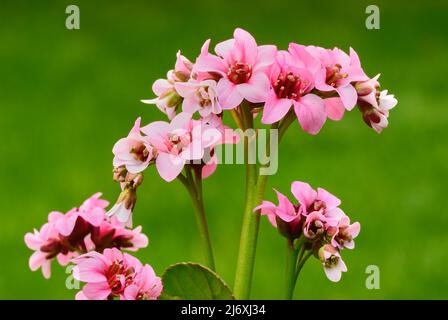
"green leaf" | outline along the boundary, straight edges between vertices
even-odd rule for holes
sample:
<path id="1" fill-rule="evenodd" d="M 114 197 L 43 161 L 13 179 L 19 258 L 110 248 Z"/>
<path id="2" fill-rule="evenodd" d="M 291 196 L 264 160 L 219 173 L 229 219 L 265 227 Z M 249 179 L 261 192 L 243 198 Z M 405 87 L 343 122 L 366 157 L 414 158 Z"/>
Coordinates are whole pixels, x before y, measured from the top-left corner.
<path id="1" fill-rule="evenodd" d="M 188 300 L 233 300 L 234 296 L 229 288 L 221 278 L 214 272 L 206 267 L 196 263 L 177 263 L 167 268 L 162 276 L 162 280 L 164 288 L 161 298 L 171 300 L 177 299 Z"/>

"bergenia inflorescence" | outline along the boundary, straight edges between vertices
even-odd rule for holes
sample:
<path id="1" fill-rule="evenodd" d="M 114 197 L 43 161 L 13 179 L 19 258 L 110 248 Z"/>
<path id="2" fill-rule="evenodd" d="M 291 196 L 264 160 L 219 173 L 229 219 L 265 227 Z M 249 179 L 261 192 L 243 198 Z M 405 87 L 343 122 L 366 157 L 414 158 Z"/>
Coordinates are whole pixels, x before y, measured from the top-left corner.
<path id="1" fill-rule="evenodd" d="M 55 258 L 60 265 L 75 264 L 74 278 L 86 283 L 76 297 L 80 299 L 157 299 L 162 291 L 161 279 L 156 276 L 152 268 L 122 250 L 137 250 L 147 246 L 148 240 L 139 227 L 132 229 L 133 213 L 145 170 L 154 167 L 162 179 L 168 182 L 180 180 L 188 190 L 193 203 L 199 229 L 204 245 L 208 267 L 214 270 L 214 260 L 203 201 L 202 180 L 213 174 L 218 166 L 217 148 L 224 144 L 235 144 L 242 140 L 247 147 L 249 137 L 240 138 L 236 131 L 223 123 L 225 113 L 229 113 L 239 129 L 250 129 L 258 133 L 256 124 L 265 125 L 278 131 L 280 140 L 288 126 L 296 120 L 304 131 L 313 135 L 318 134 L 327 120 L 340 121 L 346 112 L 358 108 L 365 123 L 379 133 L 388 126 L 389 111 L 397 105 L 397 99 L 386 90 L 381 90 L 377 75 L 371 79 L 364 71 L 358 55 L 352 47 L 347 53 L 338 48 L 326 48 L 290 43 L 284 51 L 273 45 L 260 45 L 249 32 L 237 27 L 232 38 L 219 43 L 210 49 L 211 39 L 206 40 L 193 61 L 178 52 L 174 68 L 168 71 L 166 77 L 155 81 L 152 88 L 156 97 L 142 102 L 155 105 L 168 119 L 145 124 L 138 118 L 127 135 L 117 141 L 113 147 L 113 180 L 119 183 L 121 192 L 115 204 L 107 212 L 108 203 L 95 194 L 80 206 L 65 213 L 51 212 L 41 229 L 25 235 L 26 245 L 34 251 L 29 262 L 31 270 L 41 269 L 46 278 L 50 277 L 50 265 Z M 271 223 L 286 239 L 294 260 L 290 279 L 295 279 L 309 256 L 313 255 L 320 260 L 328 278 L 338 282 L 347 268 L 341 257 L 340 250 L 354 248 L 354 241 L 360 230 L 359 222 L 351 223 L 349 217 L 339 208 L 341 201 L 324 189 L 313 190 L 307 183 L 296 181 L 291 186 L 294 201 L 277 191 L 278 204 L 262 200 L 267 178 L 251 170 L 256 167 L 248 165 L 246 175 L 247 182 L 245 214 L 235 281 L 235 297 L 249 298 L 258 229 L 257 214 L 266 215 Z M 295 280 L 289 282 L 288 297 L 292 297 Z M 249 148 L 245 148 L 245 158 L 247 163 Z M 244 239 L 253 239 L 245 244 Z"/>
<path id="2" fill-rule="evenodd" d="M 340 255 L 340 250 L 345 248 L 354 249 L 354 240 L 360 232 L 360 226 L 358 222 L 350 223 L 350 218 L 339 207 L 342 201 L 321 187 L 315 190 L 307 183 L 296 181 L 291 184 L 291 192 L 296 200 L 291 202 L 285 195 L 276 190 L 278 201 L 277 205 L 269 201 L 263 201 L 255 210 L 266 216 L 274 227 L 293 244 L 298 242 L 307 251 L 314 254 L 321 261 L 327 276 L 330 280 L 336 282 L 340 280 L 342 272 L 346 272 L 347 268 Z"/>

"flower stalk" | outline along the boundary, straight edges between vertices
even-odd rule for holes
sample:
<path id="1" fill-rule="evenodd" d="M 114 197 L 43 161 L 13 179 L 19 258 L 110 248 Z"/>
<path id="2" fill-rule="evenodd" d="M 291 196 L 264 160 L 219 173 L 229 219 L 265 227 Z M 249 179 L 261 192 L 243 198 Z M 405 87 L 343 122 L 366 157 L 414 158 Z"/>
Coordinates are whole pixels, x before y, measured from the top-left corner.
<path id="1" fill-rule="evenodd" d="M 198 168 L 187 165 L 185 168 L 186 176 L 180 174 L 178 177 L 187 190 L 189 194 L 192 201 L 193 207 L 198 228 L 200 236 L 202 240 L 204 248 L 204 252 L 206 264 L 209 268 L 215 271 L 215 267 L 214 256 L 209 232 L 206 217 L 203 201 L 201 172 L 201 168 L 199 166 Z M 192 170 L 194 171 L 194 175 L 192 174 Z"/>

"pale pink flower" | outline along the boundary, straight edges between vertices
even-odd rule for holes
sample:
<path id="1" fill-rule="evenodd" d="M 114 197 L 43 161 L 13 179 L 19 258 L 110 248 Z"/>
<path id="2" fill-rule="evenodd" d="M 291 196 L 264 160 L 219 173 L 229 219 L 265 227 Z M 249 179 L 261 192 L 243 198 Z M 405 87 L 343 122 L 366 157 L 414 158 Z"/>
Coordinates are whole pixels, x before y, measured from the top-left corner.
<path id="1" fill-rule="evenodd" d="M 175 89 L 175 83 L 180 82 L 186 82 L 190 78 L 193 66 L 191 62 L 178 51 L 174 70 L 168 71 L 166 79 L 159 79 L 155 81 L 152 87 L 153 92 L 156 94 L 157 98 L 146 100 L 140 100 L 144 103 L 149 104 L 155 104 L 161 111 L 167 115 L 170 120 L 173 119 L 176 114 L 176 107 L 183 101 Z"/>
<path id="2" fill-rule="evenodd" d="M 388 94 L 388 90 L 384 90 L 378 93 L 377 98 L 377 107 L 370 105 L 363 101 L 359 101 L 359 107 L 363 115 L 363 119 L 366 124 L 372 128 L 378 133 L 381 133 L 382 130 L 388 126 L 389 110 L 396 106 L 398 102 L 394 95 Z"/>
<path id="3" fill-rule="evenodd" d="M 134 277 L 133 283 L 131 285 L 127 286 L 124 292 L 124 299 L 129 300 L 156 300 L 160 295 L 163 289 L 161 278 L 157 277 L 153 269 L 150 265 L 144 265 L 137 271 Z"/>
<path id="4" fill-rule="evenodd" d="M 41 267 L 43 276 L 48 279 L 51 275 L 51 263 L 54 256 L 52 252 L 48 252 L 45 250 L 45 246 L 48 246 L 56 241 L 57 241 L 58 233 L 55 229 L 53 223 L 47 223 L 42 226 L 40 230 L 34 229 L 34 233 L 27 233 L 25 236 L 25 242 L 29 249 L 36 251 L 32 255 L 29 260 L 29 266 L 32 271 L 36 271 Z M 43 247 L 45 251 L 41 250 Z"/>
<path id="5" fill-rule="evenodd" d="M 72 260 L 76 265 L 73 269 L 73 275 L 75 279 L 86 283 L 82 289 L 83 294 L 76 297 L 81 299 L 85 298 L 89 300 L 101 300 L 112 299 L 117 297 L 122 298 L 127 287 L 133 283 L 135 272 L 143 266 L 138 259 L 115 248 L 104 250 L 103 254 L 93 251 L 80 256 Z"/>
<path id="6" fill-rule="evenodd" d="M 170 123 L 162 121 L 157 121 L 149 124 L 141 129 L 149 138 L 153 146 L 156 147 L 158 154 L 156 161 L 156 167 L 161 177 L 168 182 L 174 180 L 180 173 L 186 163 L 195 162 L 201 163 L 206 149 L 213 145 L 221 139 L 221 134 L 216 128 L 204 123 L 200 120 L 193 120 L 188 113 L 179 113 Z"/>
<path id="7" fill-rule="evenodd" d="M 266 75 L 266 71 L 274 61 L 276 52 L 276 47 L 271 45 L 258 46 L 252 35 L 243 29 L 237 28 L 234 32 L 234 38 L 218 43 L 215 47 L 215 51 L 218 55 L 213 55 L 208 52 L 210 40 L 206 41 L 201 49 L 201 53 L 197 59 L 193 70 L 196 72 L 205 72 L 220 76 L 217 87 L 218 95 L 220 103 L 223 109 L 233 109 L 245 99 L 253 103 L 257 103 L 264 102 L 269 88 L 269 81 Z"/>
<path id="8" fill-rule="evenodd" d="M 331 244 L 336 248 L 342 249 L 344 248 L 353 249 L 355 246 L 354 240 L 358 235 L 360 231 L 360 223 L 356 222 L 350 225 L 350 219 L 348 216 L 344 215 L 338 222 L 337 226 L 331 227 L 328 233 L 333 234 L 331 238 Z"/>
<path id="9" fill-rule="evenodd" d="M 137 199 L 136 194 L 136 187 L 128 187 L 123 190 L 120 194 L 114 206 L 105 214 L 109 217 L 116 217 L 118 221 L 127 227 L 132 227 L 132 213 Z"/>
<path id="10" fill-rule="evenodd" d="M 182 105 L 182 111 L 192 114 L 198 111 L 202 118 L 212 114 L 219 114 L 223 111 L 218 100 L 217 87 L 216 81 L 211 79 L 199 81 L 191 79 L 187 82 L 179 82 L 175 83 L 175 88 L 179 95 L 184 98 Z"/>
<path id="11" fill-rule="evenodd" d="M 320 248 L 319 253 L 319 258 L 322 263 L 325 273 L 328 279 L 334 282 L 338 282 L 341 279 L 342 273 L 347 271 L 347 267 L 341 257 L 339 251 L 330 245 L 326 244 Z"/>
<path id="12" fill-rule="evenodd" d="M 210 114 L 210 115 L 201 119 L 202 123 L 210 126 L 216 129 L 220 132 L 221 138 L 204 150 L 205 152 L 204 156 L 202 159 L 203 164 L 202 171 L 202 180 L 208 177 L 214 173 L 217 167 L 218 163 L 218 158 L 216 157 L 215 150 L 216 147 L 223 144 L 238 144 L 240 136 L 231 128 L 223 124 L 222 118 L 214 114 Z"/>
<path id="13" fill-rule="evenodd" d="M 285 116 L 293 106 L 300 125 L 305 131 L 311 134 L 317 134 L 320 130 L 325 122 L 327 117 L 324 101 L 318 96 L 310 92 L 314 87 L 314 75 L 305 62 L 300 59 L 298 55 L 293 55 L 289 52 L 285 51 L 279 51 L 277 55 L 276 62 L 270 69 L 270 78 L 271 88 L 267 96 L 263 110 L 262 123 L 269 124 L 277 122 Z M 303 55 L 309 55 L 303 48 Z"/>
<path id="14" fill-rule="evenodd" d="M 337 92 L 341 103 L 337 105 L 336 100 L 332 100 L 332 104 L 327 106 L 328 116 L 334 120 L 339 120 L 342 116 L 344 108 L 351 111 L 355 106 L 357 101 L 357 93 L 352 83 L 360 81 L 365 81 L 369 79 L 366 75 L 363 70 L 358 56 L 354 49 L 350 48 L 350 56 L 342 50 L 338 48 L 329 49 L 313 46 L 309 46 L 305 48 L 312 56 L 320 62 L 320 66 L 315 74 L 315 85 L 316 89 L 325 92 Z M 296 44 L 290 45 L 297 50 L 300 46 Z"/>
<path id="15" fill-rule="evenodd" d="M 133 127 L 126 138 L 120 139 L 114 146 L 112 151 L 114 152 L 113 166 L 116 167 L 124 166 L 128 172 L 135 174 L 141 172 L 146 169 L 149 164 L 154 160 L 155 155 L 155 151 L 148 138 L 142 135 L 140 131 L 140 118 L 137 118 Z"/>

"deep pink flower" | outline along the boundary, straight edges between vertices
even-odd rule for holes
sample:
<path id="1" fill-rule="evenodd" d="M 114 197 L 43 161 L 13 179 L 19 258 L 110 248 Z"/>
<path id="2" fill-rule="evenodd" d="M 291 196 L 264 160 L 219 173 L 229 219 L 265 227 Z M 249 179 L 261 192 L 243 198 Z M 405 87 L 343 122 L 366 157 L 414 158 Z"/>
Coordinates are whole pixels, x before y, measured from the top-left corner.
<path id="1" fill-rule="evenodd" d="M 182 111 L 192 114 L 198 111 L 202 118 L 212 114 L 220 114 L 222 110 L 220 103 L 218 100 L 217 85 L 215 80 L 210 79 L 199 81 L 191 79 L 187 82 L 178 82 L 174 85 L 176 90 L 183 99 L 182 107 Z"/>
<path id="2" fill-rule="evenodd" d="M 271 45 L 258 46 L 252 35 L 243 29 L 237 28 L 234 32 L 234 38 L 218 43 L 215 48 L 217 55 L 213 55 L 208 52 L 210 40 L 207 40 L 204 44 L 194 66 L 194 72 L 206 72 L 210 74 L 215 74 L 221 77 L 218 82 L 217 89 L 220 103 L 223 109 L 233 109 L 245 99 L 253 103 L 257 103 L 264 102 L 269 88 L 269 82 L 266 75 L 266 71 L 274 61 L 276 52 L 276 47 Z"/>
<path id="3" fill-rule="evenodd" d="M 319 212 L 325 216 L 327 225 L 336 226 L 341 217 L 345 215 L 339 207 L 341 201 L 336 197 L 324 189 L 318 188 L 316 192 L 308 183 L 298 181 L 292 182 L 291 191 L 301 206 L 301 213 L 305 216 L 313 212 Z"/>
<path id="4" fill-rule="evenodd" d="M 324 101 L 318 96 L 310 92 L 314 87 L 314 75 L 307 64 L 301 56 L 293 55 L 289 52 L 285 51 L 279 51 L 277 55 L 276 62 L 270 69 L 270 78 L 271 88 L 267 96 L 263 111 L 262 122 L 266 124 L 274 123 L 282 119 L 288 113 L 292 106 L 294 106 L 294 110 L 301 126 L 305 131 L 311 134 L 317 134 L 320 130 L 325 122 L 327 117 Z M 309 56 L 309 54 L 302 48 L 302 55 Z"/>
<path id="5" fill-rule="evenodd" d="M 180 174 L 185 164 L 193 161 L 201 163 L 203 157 L 206 149 L 222 139 L 221 134 L 216 128 L 204 123 L 200 120 L 193 120 L 188 113 L 180 113 L 170 123 L 162 121 L 157 121 L 149 124 L 141 129 L 149 138 L 152 144 L 157 150 L 158 155 L 156 161 L 156 167 L 161 177 L 167 181 L 172 181 Z"/>
<path id="6" fill-rule="evenodd" d="M 173 119 L 176 114 L 176 108 L 181 102 L 181 98 L 175 89 L 175 83 L 180 82 L 186 82 L 190 78 L 193 65 L 191 62 L 178 51 L 174 70 L 168 71 L 166 79 L 159 79 L 155 81 L 152 87 L 153 92 L 157 95 L 157 98 L 146 100 L 140 100 L 144 103 L 149 104 L 155 104 L 161 111 L 167 115 L 170 120 Z"/>
<path id="7" fill-rule="evenodd" d="M 101 252 L 106 248 L 114 247 L 127 249 L 135 251 L 142 247 L 146 247 L 148 243 L 147 237 L 141 233 L 141 226 L 132 230 L 126 228 L 116 218 L 108 219 L 105 208 L 108 204 L 108 202 L 100 198 L 101 194 L 97 193 L 88 199 L 78 208 L 74 208 L 65 214 L 56 211 L 52 212 L 48 215 L 48 222 L 43 225 L 39 231 L 35 229 L 33 233 L 27 233 L 25 236 L 25 242 L 28 247 L 35 251 L 30 258 L 29 265 L 32 272 L 42 267 L 42 272 L 45 278 L 49 278 L 51 273 L 51 263 L 56 258 L 59 264 L 63 266 L 67 265 L 72 259 L 80 254 L 93 250 Z"/>
<path id="8" fill-rule="evenodd" d="M 86 283 L 82 290 L 82 295 L 76 297 L 79 299 L 100 300 L 111 299 L 118 297 L 122 298 L 126 288 L 133 283 L 135 272 L 141 268 L 142 264 L 138 259 L 115 248 L 104 250 L 103 254 L 93 251 L 80 256 L 72 260 L 76 265 L 73 269 L 73 275 L 75 279 Z"/>
<path id="9" fill-rule="evenodd" d="M 158 277 L 157 277 L 153 269 L 150 265 L 144 265 L 137 271 L 134 277 L 133 283 L 131 285 L 127 286 L 124 292 L 124 299 L 129 300 L 156 300 L 160 295 L 163 289 L 162 280 Z"/>
<path id="10" fill-rule="evenodd" d="M 338 250 L 328 244 L 326 244 L 320 248 L 319 253 L 319 258 L 322 263 L 326 275 L 328 279 L 334 282 L 338 282 L 341 279 L 342 273 L 347 271 L 347 268 Z"/>
<path id="11" fill-rule="evenodd" d="M 278 201 L 278 206 L 269 201 L 263 201 L 262 204 L 254 208 L 254 212 L 260 210 L 261 215 L 266 215 L 273 226 L 277 228 L 282 235 L 288 238 L 297 238 L 301 233 L 301 223 L 302 219 L 300 207 L 294 206 L 286 196 L 274 189 L 277 195 Z"/>
<path id="12" fill-rule="evenodd" d="M 340 98 L 339 108 L 341 106 L 348 110 L 352 110 L 356 104 L 357 100 L 357 93 L 352 83 L 361 81 L 369 80 L 362 68 L 358 55 L 351 47 L 349 56 L 339 48 L 327 49 L 314 46 L 309 46 L 305 48 L 312 56 L 320 62 L 319 66 L 315 75 L 315 88 L 324 92 L 336 92 Z M 330 108 L 328 113 L 333 120 L 338 120 L 340 110 L 334 110 Z M 290 44 L 294 51 L 299 50 L 300 46 L 296 44 Z M 334 99 L 332 107 L 337 108 Z"/>
<path id="13" fill-rule="evenodd" d="M 154 160 L 155 151 L 148 138 L 142 135 L 140 131 L 140 118 L 137 118 L 133 127 L 126 138 L 122 138 L 114 145 L 113 150 L 114 155 L 113 163 L 114 167 L 124 166 L 129 173 L 135 174 L 141 172 L 146 169 L 149 164 Z"/>

